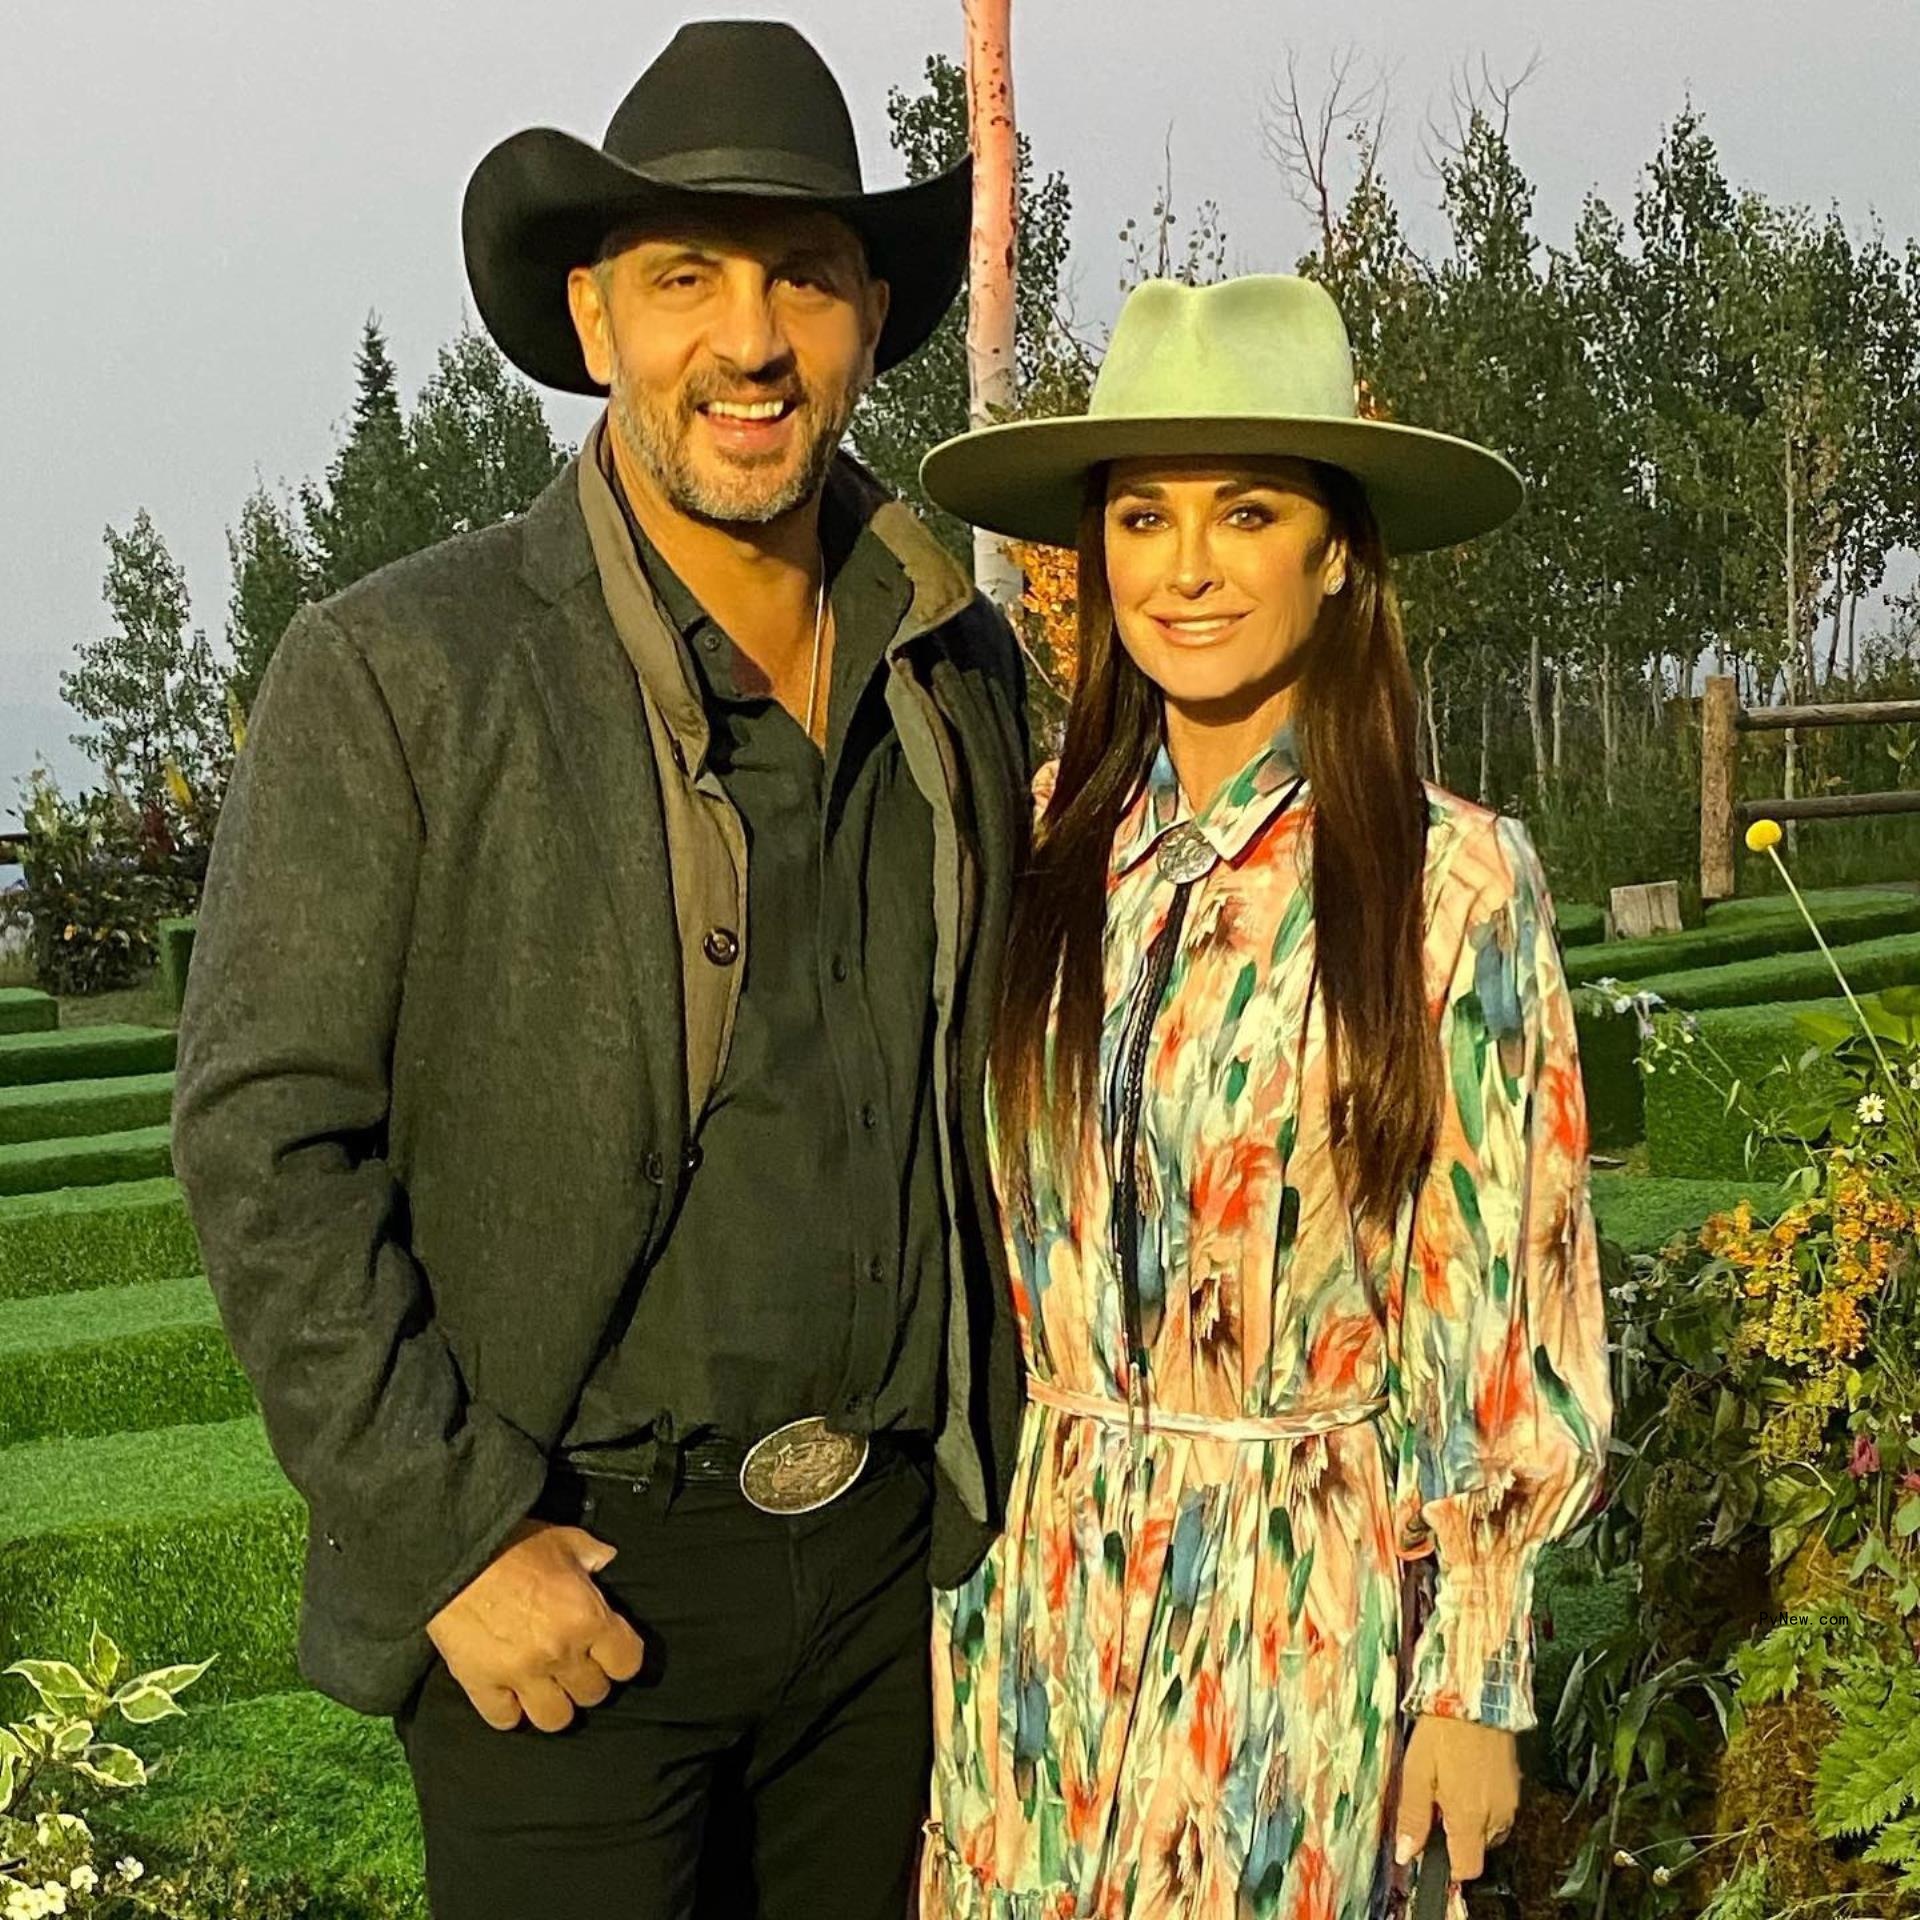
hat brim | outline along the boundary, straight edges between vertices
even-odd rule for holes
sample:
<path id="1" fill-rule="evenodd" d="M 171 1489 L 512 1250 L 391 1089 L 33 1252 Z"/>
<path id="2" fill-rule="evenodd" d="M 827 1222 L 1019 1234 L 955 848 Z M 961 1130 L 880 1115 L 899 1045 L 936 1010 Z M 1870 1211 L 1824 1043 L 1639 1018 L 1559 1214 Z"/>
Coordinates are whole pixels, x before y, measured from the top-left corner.
<path id="1" fill-rule="evenodd" d="M 559 129 L 535 128 L 508 137 L 484 156 L 469 180 L 462 208 L 462 239 L 469 281 L 481 320 L 508 360 L 541 385 L 597 397 L 607 391 L 587 370 L 567 304 L 565 279 L 572 268 L 592 262 L 607 235 L 626 225 L 740 205 L 777 205 L 829 212 L 843 219 L 861 239 L 872 275 L 889 283 L 890 305 L 874 357 L 877 374 L 895 366 L 924 344 L 962 287 L 967 267 L 971 219 L 971 162 L 906 187 L 858 195 L 824 195 L 802 191 L 713 189 L 660 181 Z"/>
<path id="2" fill-rule="evenodd" d="M 921 483 L 934 502 L 972 525 L 1017 539 L 1068 547 L 1076 545 L 1088 473 L 1120 458 L 1286 456 L 1321 462 L 1349 472 L 1363 487 L 1389 550 L 1401 554 L 1447 547 L 1487 532 L 1513 515 L 1524 502 L 1525 485 L 1512 465 L 1491 450 L 1453 436 L 1390 422 L 1306 416 L 1071 417 L 998 424 L 973 430 L 933 448 L 921 463 Z"/>

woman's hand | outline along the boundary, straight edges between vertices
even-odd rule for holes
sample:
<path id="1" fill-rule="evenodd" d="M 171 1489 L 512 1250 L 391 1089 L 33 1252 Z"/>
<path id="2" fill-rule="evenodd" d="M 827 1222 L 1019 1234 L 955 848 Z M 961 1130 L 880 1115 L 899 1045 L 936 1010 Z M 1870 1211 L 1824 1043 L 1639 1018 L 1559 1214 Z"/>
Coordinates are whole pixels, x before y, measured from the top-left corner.
<path id="1" fill-rule="evenodd" d="M 1481 1875 L 1486 1848 L 1504 1841 L 1511 1828 L 1518 1805 L 1519 1781 L 1515 1736 L 1507 1731 L 1456 1718 L 1424 1715 L 1417 1718 L 1403 1756 L 1397 1822 L 1396 1861 L 1403 1866 L 1417 1858 L 1427 1845 L 1436 1804 L 1446 1831 L 1452 1877 L 1463 1882 Z"/>

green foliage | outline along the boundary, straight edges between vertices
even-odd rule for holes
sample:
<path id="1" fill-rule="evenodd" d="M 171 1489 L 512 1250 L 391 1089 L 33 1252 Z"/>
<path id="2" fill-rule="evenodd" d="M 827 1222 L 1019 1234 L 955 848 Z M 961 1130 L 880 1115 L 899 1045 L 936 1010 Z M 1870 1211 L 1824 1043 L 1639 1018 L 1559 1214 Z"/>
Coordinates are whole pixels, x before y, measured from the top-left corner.
<path id="1" fill-rule="evenodd" d="M 157 806 L 164 800 L 169 763 L 194 787 L 218 785 L 231 758 L 221 674 L 204 633 L 191 629 L 186 580 L 144 508 L 126 535 L 109 528 L 104 535 L 110 558 L 102 594 L 116 622 L 111 633 L 78 647 L 79 666 L 61 675 L 61 697 L 95 728 L 72 738 L 112 779 L 122 783 L 142 806 Z"/>
<path id="2" fill-rule="evenodd" d="M 1759 1181 L 1670 1179 L 1639 1173 L 1602 1171 L 1592 1176 L 1592 1201 L 1599 1230 L 1626 1255 L 1656 1255 L 1678 1236 L 1694 1233 L 1710 1215 L 1732 1209 L 1745 1199 L 1762 1215 L 1782 1202 L 1778 1191 Z"/>
<path id="3" fill-rule="evenodd" d="M 862 461 L 893 491 L 912 503 L 956 555 L 969 556 L 972 535 L 962 524 L 934 507 L 919 488 L 918 465 L 928 448 L 968 427 L 967 300 L 964 290 L 919 353 L 880 379 L 862 402 L 851 428 L 851 443 Z M 1085 390 L 1072 385 L 1079 358 L 1056 322 L 1069 238 L 1070 196 L 1065 176 L 1055 172 L 1036 182 L 1030 144 L 1023 134 L 1019 140 L 1017 171 L 1016 383 L 1028 406 L 1034 395 L 1069 385 L 1069 397 Z M 928 179 L 958 163 L 968 151 L 965 73 L 947 57 L 933 54 L 926 62 L 923 90 L 912 95 L 896 87 L 889 94 L 890 139 L 912 182 Z"/>
<path id="4" fill-rule="evenodd" d="M 29 784 L 25 810 L 24 899 L 37 981 L 48 992 L 64 995 L 93 993 L 131 984 L 156 964 L 158 922 L 195 899 L 205 868 L 205 850 L 186 841 L 191 826 L 161 798 L 134 809 L 118 792 L 101 791 L 68 801 L 45 772 L 36 772 Z"/>
<path id="5" fill-rule="evenodd" d="M 268 662 L 294 612 L 391 562 L 452 535 L 488 526 L 528 507 L 561 467 L 567 454 L 554 441 L 536 392 L 513 372 L 489 340 L 469 327 L 441 349 L 434 372 L 409 412 L 401 405 L 395 369 L 377 321 L 370 317 L 363 330 L 356 365 L 356 398 L 348 429 L 322 480 L 303 481 L 289 502 L 259 490 L 246 503 L 228 542 L 232 573 L 228 636 L 234 659 L 233 689 L 241 707 L 248 710 Z"/>

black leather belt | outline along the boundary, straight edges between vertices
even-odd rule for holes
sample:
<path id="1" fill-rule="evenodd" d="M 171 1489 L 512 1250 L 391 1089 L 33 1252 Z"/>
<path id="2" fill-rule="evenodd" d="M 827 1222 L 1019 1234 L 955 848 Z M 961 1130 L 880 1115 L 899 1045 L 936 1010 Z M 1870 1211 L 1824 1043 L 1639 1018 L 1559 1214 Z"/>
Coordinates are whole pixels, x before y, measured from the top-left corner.
<path id="1" fill-rule="evenodd" d="M 660 1443 L 651 1474 L 678 1484 L 739 1484 L 750 1445 L 714 1435 L 682 1443 Z M 931 1435 L 887 1433 L 870 1434 L 868 1455 L 861 1479 L 909 1462 L 925 1464 L 932 1456 Z M 556 1473 L 589 1481 L 608 1480 L 633 1483 L 636 1471 L 631 1466 L 595 1465 L 576 1455 L 564 1455 L 553 1464 Z"/>

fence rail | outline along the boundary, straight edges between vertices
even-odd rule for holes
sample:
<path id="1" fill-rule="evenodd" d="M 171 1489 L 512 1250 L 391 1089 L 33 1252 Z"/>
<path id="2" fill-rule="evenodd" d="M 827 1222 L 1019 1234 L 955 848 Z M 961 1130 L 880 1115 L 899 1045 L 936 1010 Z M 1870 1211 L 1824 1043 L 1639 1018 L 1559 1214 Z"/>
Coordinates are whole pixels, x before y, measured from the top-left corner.
<path id="1" fill-rule="evenodd" d="M 1821 795 L 1735 800 L 1740 734 L 1855 725 L 1920 723 L 1920 701 L 1889 701 L 1741 708 L 1732 676 L 1710 676 L 1704 683 L 1701 705 L 1701 777 L 1700 876 L 1702 901 L 1722 900 L 1734 894 L 1735 828 L 1761 817 L 1783 820 L 1858 818 L 1920 813 L 1920 792 L 1904 791 Z"/>

